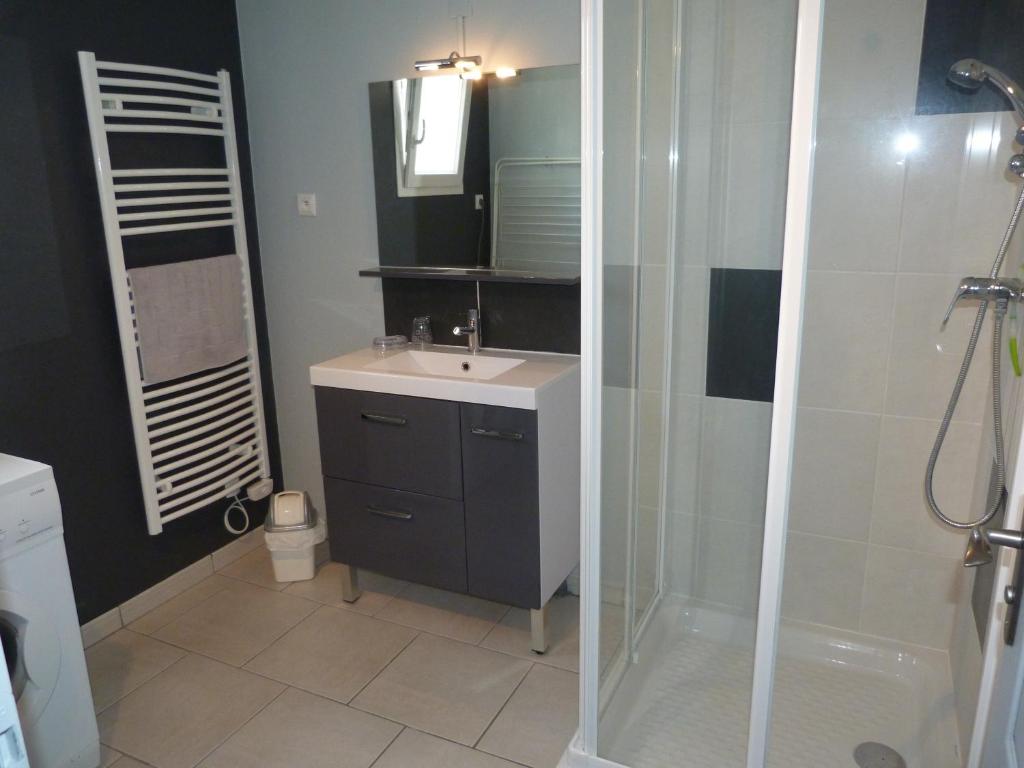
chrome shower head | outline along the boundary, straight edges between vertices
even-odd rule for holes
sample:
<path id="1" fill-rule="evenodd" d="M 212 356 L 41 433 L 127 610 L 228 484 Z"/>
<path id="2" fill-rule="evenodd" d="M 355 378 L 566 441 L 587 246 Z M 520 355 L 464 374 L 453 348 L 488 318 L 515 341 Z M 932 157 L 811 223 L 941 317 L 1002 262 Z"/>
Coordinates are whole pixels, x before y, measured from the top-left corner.
<path id="1" fill-rule="evenodd" d="M 1001 91 L 1011 103 L 1020 120 L 1024 122 L 1024 89 L 1003 72 L 976 59 L 969 58 L 960 60 L 953 64 L 947 75 L 948 79 L 956 85 L 971 90 L 978 90 L 985 81 L 989 82 Z"/>
<path id="2" fill-rule="evenodd" d="M 988 564 L 993 561 L 993 557 L 991 545 L 984 532 L 981 528 L 976 527 L 971 530 L 967 546 L 963 558 L 963 563 L 964 567 L 975 567 Z"/>

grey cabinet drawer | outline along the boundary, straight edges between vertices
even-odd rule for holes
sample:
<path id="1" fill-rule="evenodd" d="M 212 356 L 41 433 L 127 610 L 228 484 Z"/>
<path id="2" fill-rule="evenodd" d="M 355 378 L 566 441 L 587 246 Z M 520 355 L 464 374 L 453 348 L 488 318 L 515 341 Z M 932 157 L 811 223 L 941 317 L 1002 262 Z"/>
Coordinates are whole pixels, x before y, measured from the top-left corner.
<path id="1" fill-rule="evenodd" d="M 459 404 L 453 402 L 317 386 L 315 391 L 322 469 L 326 476 L 454 499 L 462 499 Z"/>
<path id="2" fill-rule="evenodd" d="M 454 591 L 467 592 L 467 578 L 464 519 L 462 502 L 334 479 L 327 476 L 325 483 L 327 518 L 332 559 L 399 578 Z"/>
<path id="3" fill-rule="evenodd" d="M 462 403 L 461 408 L 463 464 L 469 592 L 480 597 L 525 608 L 540 608 L 539 510 L 537 415 L 535 411 Z"/>

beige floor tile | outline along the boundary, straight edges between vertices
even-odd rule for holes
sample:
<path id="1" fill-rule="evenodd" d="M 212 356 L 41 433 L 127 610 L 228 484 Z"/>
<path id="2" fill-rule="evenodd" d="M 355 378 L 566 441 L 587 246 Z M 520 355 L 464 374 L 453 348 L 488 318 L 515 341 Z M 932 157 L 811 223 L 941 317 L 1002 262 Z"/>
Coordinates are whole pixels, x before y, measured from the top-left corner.
<path id="1" fill-rule="evenodd" d="M 315 603 L 294 596 L 286 595 L 237 581 L 154 633 L 155 637 L 228 663 L 240 666 L 248 661 L 317 608 Z"/>
<path id="2" fill-rule="evenodd" d="M 376 614 L 380 618 L 414 627 L 431 633 L 474 644 L 480 642 L 508 610 L 507 606 L 466 595 L 450 592 L 411 583 Z"/>
<path id="3" fill-rule="evenodd" d="M 85 653 L 95 709 L 101 711 L 165 669 L 185 655 L 185 651 L 141 634 L 122 629 L 88 648 Z"/>
<path id="4" fill-rule="evenodd" d="M 285 689 L 278 683 L 200 656 L 189 654 L 101 713 L 98 718 L 101 741 L 119 751 L 133 755 L 159 768 L 191 768 Z"/>
<path id="5" fill-rule="evenodd" d="M 341 578 L 340 573 L 342 568 L 341 564 L 330 562 L 320 567 L 314 579 L 308 581 L 296 582 L 286 588 L 285 592 L 323 603 L 369 615 L 374 615 L 408 584 L 402 581 L 366 571 L 360 571 L 358 575 L 362 596 L 355 603 L 345 603 L 342 597 Z"/>
<path id="6" fill-rule="evenodd" d="M 412 729 L 406 728 L 375 764 L 372 768 L 409 768 L 413 765 L 417 768 L 518 768 L 513 763 Z"/>
<path id="7" fill-rule="evenodd" d="M 512 608 L 478 645 L 482 647 L 499 651 L 574 672 L 578 670 L 579 652 L 579 598 L 575 596 L 555 597 L 550 601 L 548 613 L 550 644 L 546 654 L 535 654 L 531 649 L 530 614 L 528 610 Z"/>
<path id="8" fill-rule="evenodd" d="M 218 592 L 233 584 L 233 580 L 217 575 L 212 575 L 185 591 L 148 612 L 126 627 L 134 631 L 151 634 L 198 605 Z"/>
<path id="9" fill-rule="evenodd" d="M 129 756 L 122 756 L 113 764 L 114 768 L 150 768 L 149 764 L 141 762 Z"/>
<path id="10" fill-rule="evenodd" d="M 383 621 L 327 606 L 323 606 L 246 665 L 247 669 L 341 702 L 346 703 L 406 647 L 417 634 L 413 630 Z"/>
<path id="11" fill-rule="evenodd" d="M 261 546 L 218 571 L 222 575 L 231 577 L 274 590 L 282 590 L 289 586 L 289 582 L 279 582 L 275 579 L 270 554 L 265 546 Z"/>
<path id="12" fill-rule="evenodd" d="M 243 727 L 201 763 L 202 768 L 249 768 L 253 766 L 264 768 L 367 768 L 397 736 L 402 726 L 332 701 L 295 689 L 289 689 Z"/>
<path id="13" fill-rule="evenodd" d="M 423 633 L 406 649 L 352 701 L 354 706 L 448 739 L 471 746 L 476 742 L 530 668 L 531 663 L 502 654 Z"/>
<path id="14" fill-rule="evenodd" d="M 551 768 L 556 765 L 576 730 L 578 715 L 578 674 L 539 665 L 535 665 L 477 745 L 478 749 L 537 768 Z"/>
<path id="15" fill-rule="evenodd" d="M 123 756 L 120 753 L 106 745 L 102 744 L 100 746 L 100 764 L 98 768 L 107 768 Z"/>

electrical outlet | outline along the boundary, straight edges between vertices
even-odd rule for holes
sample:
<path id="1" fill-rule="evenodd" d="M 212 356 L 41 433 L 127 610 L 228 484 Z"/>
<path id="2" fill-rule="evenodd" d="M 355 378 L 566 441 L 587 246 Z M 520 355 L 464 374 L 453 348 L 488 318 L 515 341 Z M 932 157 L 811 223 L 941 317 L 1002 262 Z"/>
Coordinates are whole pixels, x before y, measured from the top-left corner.
<path id="1" fill-rule="evenodd" d="M 313 217 L 317 216 L 317 202 L 315 193 L 299 193 L 297 196 L 297 208 L 299 216 L 309 216 Z"/>
<path id="2" fill-rule="evenodd" d="M 474 196 L 475 210 L 483 210 L 484 206 L 484 194 L 477 194 Z"/>

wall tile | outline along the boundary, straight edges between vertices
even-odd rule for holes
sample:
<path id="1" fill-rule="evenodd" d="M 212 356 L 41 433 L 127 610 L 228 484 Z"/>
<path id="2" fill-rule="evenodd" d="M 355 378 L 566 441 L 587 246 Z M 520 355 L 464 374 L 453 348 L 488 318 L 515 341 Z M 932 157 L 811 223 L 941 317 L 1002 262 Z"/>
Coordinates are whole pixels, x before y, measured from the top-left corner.
<path id="1" fill-rule="evenodd" d="M 413 318 L 422 315 L 430 315 L 434 341 L 439 344 L 464 345 L 465 341 L 452 335 L 451 330 L 456 324 L 465 324 L 467 309 L 477 306 L 476 284 L 472 282 L 456 281 L 443 281 L 389 278 L 380 280 L 382 286 L 385 321 L 385 333 L 411 335 Z M 490 344 L 489 340 L 485 339 L 484 344 Z M 358 278 L 363 281 L 372 278 Z"/>
<path id="2" fill-rule="evenodd" d="M 887 414 L 937 419 L 942 417 L 958 373 L 977 311 L 977 302 L 964 303 L 954 310 L 950 321 L 943 327 L 941 321 L 958 280 L 947 275 L 897 275 L 893 340 L 889 363 L 885 410 Z M 991 318 L 983 329 L 967 382 L 954 415 L 954 419 L 978 423 L 983 419 L 991 377 Z"/>
<path id="3" fill-rule="evenodd" d="M 656 588 L 659 550 L 659 528 L 658 509 L 641 505 L 637 510 L 636 527 L 635 574 L 636 600 L 634 608 L 639 619 L 653 598 Z"/>
<path id="4" fill-rule="evenodd" d="M 669 284 L 666 278 L 667 267 L 660 265 L 644 265 L 640 271 L 641 278 L 639 303 L 640 307 L 637 346 L 639 379 L 638 386 L 643 389 L 662 389 L 666 361 L 666 338 L 671 331 L 667 324 L 667 309 Z"/>
<path id="5" fill-rule="evenodd" d="M 782 613 L 785 618 L 856 630 L 859 624 L 861 598 L 867 559 L 868 544 L 809 535 L 791 531 L 787 539 Z"/>
<path id="6" fill-rule="evenodd" d="M 1010 112 L 969 115 L 918 116 L 909 121 L 907 132 L 920 146 L 908 156 L 906 189 L 899 261 L 901 271 L 947 274 L 958 276 L 988 273 L 1005 230 L 1018 188 L 1017 180 L 1005 172 L 1008 159 L 1016 150 L 1013 141 L 1016 127 Z"/>
<path id="7" fill-rule="evenodd" d="M 659 506 L 662 483 L 661 472 L 663 421 L 663 395 L 658 391 L 642 390 L 639 394 L 638 428 L 637 435 L 637 475 L 638 491 L 637 495 L 640 505 L 654 507 Z"/>
<path id="8" fill-rule="evenodd" d="M 905 169 L 904 156 L 897 148 L 898 138 L 903 130 L 904 121 L 886 120 L 840 120 L 824 118 L 820 120 L 816 139 L 809 261 L 810 268 L 858 271 L 893 272 L 896 266 Z"/>
<path id="9" fill-rule="evenodd" d="M 786 122 L 790 118 L 797 5 L 796 0 L 735 0 L 720 5 L 722 18 L 719 27 L 723 45 L 716 60 L 726 71 L 722 74 L 728 81 L 720 84 L 727 95 L 727 115 L 718 115 L 719 119 L 735 123 L 758 122 Z M 702 67 L 697 76 L 706 77 L 708 72 Z"/>
<path id="10" fill-rule="evenodd" d="M 694 395 L 703 394 L 705 387 L 705 371 L 707 338 L 709 269 L 702 267 L 677 267 L 675 273 L 676 286 L 673 301 L 672 378 L 671 385 L 674 392 Z"/>
<path id="11" fill-rule="evenodd" d="M 717 240 L 720 244 L 720 264 L 712 258 L 711 265 L 742 269 L 782 269 L 782 247 L 788 170 L 789 122 L 760 122 L 755 124 L 727 125 L 720 129 L 726 137 L 720 171 L 723 175 L 723 206 L 718 224 Z"/>
<path id="12" fill-rule="evenodd" d="M 870 544 L 860 630 L 865 632 L 938 649 L 948 649 L 953 623 L 957 591 L 956 576 L 962 564 L 956 559 Z"/>
<path id="13" fill-rule="evenodd" d="M 707 397 L 704 402 L 703 427 L 701 449 L 701 511 L 703 515 L 759 526 L 763 524 L 764 517 L 772 410 L 771 403 L 766 403 Z"/>
<path id="14" fill-rule="evenodd" d="M 696 515 L 686 514 L 669 514 L 667 522 L 668 547 L 666 549 L 666 572 L 668 576 L 670 590 L 676 594 L 690 596 L 694 594 L 697 569 L 700 565 L 698 558 L 699 519 Z"/>
<path id="15" fill-rule="evenodd" d="M 870 539 L 873 544 L 900 547 L 950 557 L 959 557 L 965 544 L 964 534 L 950 529 L 936 521 L 925 503 L 923 485 L 926 464 L 938 427 L 938 421 L 887 417 L 882 422 Z M 941 507 L 954 518 L 976 517 L 980 510 L 971 508 L 972 478 L 981 439 L 981 427 L 954 422 L 948 434 L 935 473 L 935 493 Z"/>
<path id="16" fill-rule="evenodd" d="M 820 79 L 819 113 L 833 119 L 911 116 L 914 112 L 925 5 L 925 0 L 860 0 L 860 2 L 826 2 L 822 46 L 823 54 Z"/>
<path id="17" fill-rule="evenodd" d="M 881 417 L 876 415 L 803 408 L 797 410 L 796 440 L 791 495 L 789 525 L 790 530 L 864 542 L 868 541 Z"/>
<path id="18" fill-rule="evenodd" d="M 810 271 L 807 280 L 800 376 L 799 403 L 807 406 L 878 413 L 882 410 L 885 373 L 889 342 L 894 283 L 891 275 L 821 272 Z"/>
<path id="19" fill-rule="evenodd" d="M 781 270 L 741 269 L 713 269 L 710 273 L 708 323 L 706 393 L 709 396 L 769 402 L 773 399 L 781 280 Z"/>
<path id="20" fill-rule="evenodd" d="M 479 292 L 483 343 L 487 346 L 508 349 L 532 350 L 576 354 L 580 353 L 580 285 L 527 285 L 511 283 L 479 283 Z"/>
<path id="21" fill-rule="evenodd" d="M 671 427 L 669 433 L 667 484 L 667 508 L 671 513 L 698 514 L 698 501 L 701 452 L 701 428 L 703 397 L 695 395 L 673 395 L 670 401 Z"/>
<path id="22" fill-rule="evenodd" d="M 631 446 L 633 430 L 635 390 L 617 387 L 607 387 L 602 388 L 602 462 L 601 493 L 602 545 L 601 574 L 602 584 L 623 587 L 625 583 L 625 554 L 628 547 L 627 528 L 627 518 L 630 501 L 630 477 L 633 464 Z"/>
<path id="23" fill-rule="evenodd" d="M 761 527 L 739 522 L 708 517 L 703 517 L 699 524 L 699 542 L 700 562 L 695 581 L 696 596 L 702 600 L 741 609 L 751 614 L 756 607 L 758 597 L 763 531 Z"/>

